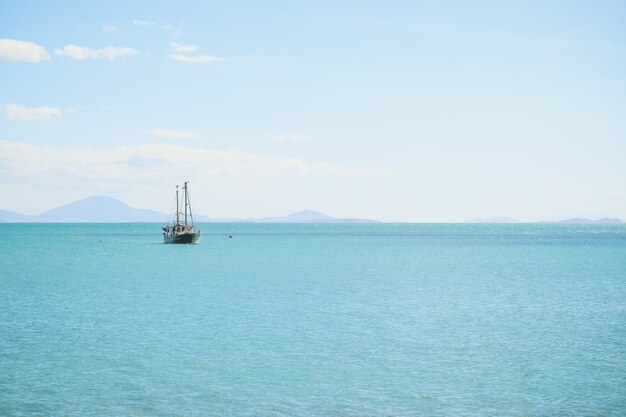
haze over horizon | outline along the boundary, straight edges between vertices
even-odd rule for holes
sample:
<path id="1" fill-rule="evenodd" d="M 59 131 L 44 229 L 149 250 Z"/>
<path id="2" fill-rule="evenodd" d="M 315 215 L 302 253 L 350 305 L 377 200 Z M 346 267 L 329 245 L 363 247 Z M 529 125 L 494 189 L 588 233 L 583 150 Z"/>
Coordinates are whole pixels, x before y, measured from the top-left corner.
<path id="1" fill-rule="evenodd" d="M 65 204 L 34 215 L 27 215 L 17 212 L 7 211 L 0 209 L 0 223 L 62 223 L 66 222 L 75 223 L 116 223 L 153 222 L 161 223 L 171 221 L 175 215 L 175 199 L 170 208 L 169 213 L 130 206 L 124 202 L 107 196 L 92 196 Z M 240 218 L 218 218 L 195 212 L 193 217 L 197 223 L 207 222 L 228 223 L 250 222 L 259 223 L 381 223 L 379 219 L 369 219 L 350 217 L 337 217 L 308 208 L 289 213 L 282 213 L 272 216 Z M 491 217 L 467 219 L 459 222 L 429 222 L 433 223 L 453 223 L 457 224 L 480 223 L 494 224 L 501 223 L 538 223 L 601 224 L 624 224 L 622 220 L 614 217 L 594 218 L 585 218 L 577 217 L 569 218 L 545 219 L 538 221 L 527 221 L 504 216 L 491 216 Z M 428 222 L 388 222 L 392 223 L 430 223 Z"/>
<path id="2" fill-rule="evenodd" d="M 136 207 L 166 212 L 173 198 L 174 185 L 188 179 L 195 211 L 211 217 L 262 217 L 313 209 L 340 217 L 372 218 L 385 221 L 452 222 L 484 217 L 507 216 L 526 221 L 579 217 L 626 217 L 626 53 L 625 4 L 614 0 L 585 4 L 560 1 L 515 3 L 487 2 L 464 3 L 398 2 L 379 4 L 319 2 L 310 4 L 178 1 L 174 4 L 139 1 L 121 6 L 34 1 L 0 5 L 0 209 L 33 215 L 88 196 L 106 195 Z"/>

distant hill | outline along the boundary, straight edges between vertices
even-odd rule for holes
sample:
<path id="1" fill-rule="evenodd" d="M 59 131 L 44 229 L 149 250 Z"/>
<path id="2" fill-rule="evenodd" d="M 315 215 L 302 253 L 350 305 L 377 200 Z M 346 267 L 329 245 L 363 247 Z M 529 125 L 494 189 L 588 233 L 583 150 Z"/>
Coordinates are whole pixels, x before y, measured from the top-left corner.
<path id="1" fill-rule="evenodd" d="M 34 222 L 45 223 L 135 223 L 139 222 L 164 223 L 171 219 L 170 215 L 152 210 L 134 208 L 118 200 L 104 196 L 95 196 L 76 201 L 53 209 L 38 215 L 26 215 L 10 211 L 0 210 L 0 222 L 11 223 L 30 223 Z M 194 215 L 194 220 L 199 223 L 224 223 L 228 222 L 237 223 L 380 223 L 376 220 L 355 218 L 337 218 L 318 211 L 304 210 L 282 216 L 255 218 L 213 218 L 199 214 Z M 622 220 L 615 218 L 602 218 L 595 220 L 584 218 L 573 218 L 555 221 L 542 221 L 537 223 L 586 224 L 625 224 Z M 488 217 L 472 219 L 468 223 L 520 223 L 519 220 L 509 217 Z"/>
<path id="2" fill-rule="evenodd" d="M 262 223 L 377 223 L 380 221 L 368 219 L 348 218 L 335 218 L 320 212 L 309 210 L 305 210 L 279 217 L 267 217 L 256 219 L 251 219 L 252 221 Z"/>
<path id="3" fill-rule="evenodd" d="M 138 209 L 131 207 L 120 201 L 109 197 L 101 196 L 95 196 L 76 201 L 53 209 L 38 215 L 31 216 L 5 211 L 0 211 L 0 222 L 19 222 L 30 223 L 34 222 L 43 223 L 74 223 L 99 223 L 152 222 L 166 222 L 170 216 L 163 213 L 150 210 Z"/>
<path id="4" fill-rule="evenodd" d="M 516 219 L 509 217 L 489 217 L 485 218 L 478 218 L 470 220 L 469 223 L 520 223 L 520 221 Z"/>
<path id="5" fill-rule="evenodd" d="M 35 216 L 28 216 L 15 213 L 5 212 L 0 212 L 0 221 L 9 222 L 43 222 L 47 223 L 64 222 L 104 223 L 127 222 L 164 222 L 168 220 L 168 215 L 156 211 L 133 208 L 118 200 L 103 196 L 96 196 L 87 198 L 58 207 Z M 12 215 L 5 215 L 9 213 Z"/>
<path id="6" fill-rule="evenodd" d="M 305 210 L 279 217 L 268 217 L 260 218 L 256 221 L 269 223 L 280 222 L 305 222 L 313 220 L 324 221 L 328 220 L 333 218 L 323 213 L 315 211 L 309 210 Z"/>
<path id="7" fill-rule="evenodd" d="M 595 220 L 584 218 L 570 218 L 572 219 L 567 219 L 556 221 L 543 221 L 538 223 L 550 223 L 571 224 L 623 224 L 624 222 L 617 218 L 602 218 Z"/>
<path id="8" fill-rule="evenodd" d="M 8 211 L 0 210 L 0 222 L 6 222 L 15 223 L 19 222 L 62 223 L 119 223 L 148 222 L 163 223 L 170 220 L 170 216 L 164 213 L 151 210 L 133 208 L 118 200 L 103 196 L 96 196 L 83 199 L 64 205 L 34 216 L 30 216 Z M 306 210 L 284 216 L 242 219 L 235 218 L 219 219 L 196 214 L 193 219 L 197 222 L 243 222 L 266 223 L 375 223 L 377 220 L 359 219 L 350 219 L 334 218 L 323 213 L 309 210 Z"/>
<path id="9" fill-rule="evenodd" d="M 601 218 L 597 220 L 596 219 L 595 223 L 608 224 L 621 224 L 626 223 L 620 219 L 616 218 Z"/>
<path id="10" fill-rule="evenodd" d="M 37 216 L 37 222 L 101 222 L 105 223 L 118 222 L 163 222 L 167 220 L 167 215 L 155 211 L 133 208 L 122 202 L 108 197 L 100 196 L 83 199 L 48 211 Z"/>
<path id="11" fill-rule="evenodd" d="M 585 218 L 571 218 L 569 219 L 560 220 L 552 221 L 540 221 L 535 223 L 546 224 L 623 224 L 624 222 L 617 218 L 601 218 L 597 220 L 593 220 Z M 485 218 L 478 218 L 468 221 L 468 223 L 488 223 L 493 224 L 518 223 L 522 223 L 518 220 L 510 217 L 489 217 Z"/>
<path id="12" fill-rule="evenodd" d="M 0 222 L 29 222 L 32 216 L 29 216 L 13 212 L 2 210 L 0 210 Z"/>

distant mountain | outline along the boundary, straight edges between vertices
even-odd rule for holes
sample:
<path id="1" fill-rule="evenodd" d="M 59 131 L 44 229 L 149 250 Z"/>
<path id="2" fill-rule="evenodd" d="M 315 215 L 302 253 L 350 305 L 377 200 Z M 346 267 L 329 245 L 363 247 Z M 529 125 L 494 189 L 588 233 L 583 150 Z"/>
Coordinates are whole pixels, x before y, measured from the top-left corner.
<path id="1" fill-rule="evenodd" d="M 29 216 L 13 212 L 2 210 L 0 210 L 0 222 L 29 222 L 32 216 Z"/>
<path id="2" fill-rule="evenodd" d="M 595 223 L 608 224 L 621 224 L 626 223 L 620 219 L 616 218 L 601 218 L 597 220 L 596 219 Z"/>
<path id="3" fill-rule="evenodd" d="M 118 200 L 104 196 L 97 196 L 83 199 L 50 210 L 38 215 L 26 215 L 9 211 L 0 210 L 0 222 L 15 223 L 49 222 L 86 223 L 123 223 L 142 222 L 165 223 L 171 219 L 171 215 L 151 210 L 134 208 Z M 198 214 L 194 215 L 194 220 L 199 223 L 224 223 L 228 222 L 237 223 L 380 223 L 376 220 L 355 218 L 336 218 L 320 212 L 311 210 L 305 210 L 283 216 L 255 218 L 213 218 Z M 622 220 L 615 218 L 602 218 L 595 220 L 584 218 L 573 218 L 556 221 L 542 221 L 537 223 L 586 224 L 625 224 Z M 521 223 L 516 219 L 509 217 L 488 217 L 470 220 L 469 223 Z"/>
<path id="4" fill-rule="evenodd" d="M 279 217 L 267 217 L 256 219 L 250 219 L 251 221 L 259 223 L 377 223 L 380 221 L 368 219 L 348 218 L 335 218 L 320 212 L 309 210 L 305 210 Z"/>
<path id="5" fill-rule="evenodd" d="M 572 219 L 567 219 L 556 221 L 543 221 L 538 223 L 549 223 L 570 224 L 623 224 L 624 222 L 617 218 L 601 218 L 597 220 L 593 220 L 585 218 L 570 218 Z"/>
<path id="6" fill-rule="evenodd" d="M 59 222 L 110 223 L 139 222 L 166 222 L 169 217 L 165 214 L 150 210 L 138 209 L 129 206 L 121 201 L 111 198 L 103 196 L 96 196 L 83 199 L 45 212 L 37 216 L 33 216 L 31 221 L 38 222 L 48 222 L 52 223 Z"/>
<path id="7" fill-rule="evenodd" d="M 623 224 L 624 222 L 617 218 L 601 218 L 597 220 L 593 220 L 585 218 L 572 218 L 570 219 L 559 220 L 553 221 L 540 221 L 536 223 L 545 224 Z M 470 220 L 468 223 L 489 223 L 493 224 L 498 223 L 522 223 L 518 220 L 510 217 L 490 217 L 486 218 L 478 218 Z"/>
<path id="8" fill-rule="evenodd" d="M 594 221 L 589 219 L 583 218 L 570 218 L 572 219 L 567 219 L 551 222 L 554 223 L 573 224 L 587 224 L 594 223 Z"/>
<path id="9" fill-rule="evenodd" d="M 118 200 L 103 196 L 87 198 L 52 209 L 39 215 L 31 216 L 0 210 L 0 222 L 13 222 L 72 223 L 115 223 L 148 222 L 163 223 L 168 221 L 172 218 L 164 213 L 150 210 L 133 208 Z M 323 213 L 309 210 L 306 210 L 284 216 L 277 217 L 251 218 L 247 219 L 229 218 L 225 219 L 213 218 L 201 215 L 194 215 L 194 221 L 199 222 L 243 222 L 266 223 L 374 223 L 379 221 L 364 219 L 350 219 L 334 218 Z"/>
<path id="10" fill-rule="evenodd" d="M 305 210 L 279 217 L 266 217 L 257 219 L 256 221 L 268 223 L 283 222 L 294 222 L 292 223 L 315 221 L 326 221 L 333 218 L 323 213 L 315 211 L 309 210 Z"/>
<path id="11" fill-rule="evenodd" d="M 520 223 L 520 221 L 516 219 L 509 217 L 489 217 L 485 218 L 478 218 L 470 220 L 469 223 Z"/>

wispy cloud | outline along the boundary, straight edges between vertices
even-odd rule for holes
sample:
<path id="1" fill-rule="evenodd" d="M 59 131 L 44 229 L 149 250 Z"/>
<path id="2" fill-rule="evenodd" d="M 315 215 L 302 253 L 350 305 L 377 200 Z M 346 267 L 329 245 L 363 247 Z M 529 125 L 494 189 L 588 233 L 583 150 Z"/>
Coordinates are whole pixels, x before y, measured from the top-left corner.
<path id="1" fill-rule="evenodd" d="M 137 19 L 135 19 L 131 22 L 135 25 L 142 26 L 149 26 L 156 25 L 156 23 L 152 21 L 143 20 Z"/>
<path id="2" fill-rule="evenodd" d="M 225 59 L 214 56 L 205 54 L 203 55 L 192 55 L 192 56 L 177 54 L 169 54 L 168 58 L 175 61 L 191 63 L 215 62 L 223 62 Z"/>
<path id="3" fill-rule="evenodd" d="M 308 139 L 308 136 L 304 134 L 279 134 L 269 133 L 265 135 L 271 140 L 277 142 L 291 142 L 300 141 Z"/>
<path id="4" fill-rule="evenodd" d="M 157 22 L 149 20 L 138 19 L 134 19 L 132 22 L 133 25 L 141 27 L 158 29 L 159 30 L 170 32 L 171 39 L 175 39 L 179 37 L 181 33 L 181 29 L 169 23 L 165 23 Z"/>
<path id="5" fill-rule="evenodd" d="M 61 49 L 56 49 L 55 53 L 60 56 L 66 56 L 73 59 L 80 60 L 108 60 L 112 61 L 123 57 L 135 55 L 137 52 L 135 49 L 127 47 L 114 47 L 108 46 L 103 48 L 97 49 L 72 45 L 68 45 Z"/>
<path id="6" fill-rule="evenodd" d="M 122 25 L 118 23 L 119 24 L 114 24 L 104 25 L 102 28 L 103 31 L 112 33 L 117 32 L 122 28 Z"/>
<path id="7" fill-rule="evenodd" d="M 148 132 L 150 135 L 161 138 L 170 139 L 177 139 L 196 138 L 200 138 L 201 136 L 200 134 L 190 131 L 175 130 L 161 129 L 153 129 Z"/>
<path id="8" fill-rule="evenodd" d="M 180 62 L 192 63 L 196 63 L 213 62 L 211 63 L 222 62 L 226 60 L 224 59 L 213 55 L 205 54 L 198 54 L 199 47 L 197 45 L 183 44 L 174 42 L 170 42 L 170 46 L 176 53 L 171 54 L 167 56 L 168 59 Z"/>
<path id="9" fill-rule="evenodd" d="M 183 44 L 174 42 L 170 42 L 170 46 L 177 52 L 189 53 L 193 53 L 197 52 L 199 48 L 198 47 L 197 45 Z"/>
<path id="10" fill-rule="evenodd" d="M 63 113 L 73 113 L 77 112 L 81 110 L 81 107 L 77 106 L 73 106 L 75 107 L 71 107 L 64 110 Z"/>
<path id="11" fill-rule="evenodd" d="M 37 62 L 49 60 L 50 56 L 43 46 L 37 44 L 29 41 L 16 40 L 12 39 L 0 39 L 0 61 Z"/>
<path id="12" fill-rule="evenodd" d="M 22 142 L 0 140 L 0 173 L 7 177 L 24 178 L 69 179 L 76 178 L 77 174 L 88 180 L 109 181 L 138 181 L 142 180 L 161 181 L 165 178 L 192 175 L 196 178 L 222 178 L 229 181 L 244 180 L 254 181 L 261 178 L 290 177 L 295 174 L 302 175 L 363 175 L 363 170 L 355 169 L 341 165 L 326 163 L 311 163 L 295 158 L 269 157 L 232 149 L 226 150 L 159 144 L 149 144 L 115 148 L 108 150 L 69 149 L 40 146 Z"/>
<path id="13" fill-rule="evenodd" d="M 39 107 L 28 107 L 15 104 L 7 104 L 0 107 L 9 119 L 29 120 L 44 119 L 51 119 L 62 115 L 61 109 L 54 107 L 49 107 L 45 106 Z"/>
<path id="14" fill-rule="evenodd" d="M 175 30 L 176 28 L 172 25 L 168 23 L 162 23 L 156 22 L 149 20 L 135 19 L 132 21 L 133 25 L 147 27 L 151 27 L 163 30 Z"/>

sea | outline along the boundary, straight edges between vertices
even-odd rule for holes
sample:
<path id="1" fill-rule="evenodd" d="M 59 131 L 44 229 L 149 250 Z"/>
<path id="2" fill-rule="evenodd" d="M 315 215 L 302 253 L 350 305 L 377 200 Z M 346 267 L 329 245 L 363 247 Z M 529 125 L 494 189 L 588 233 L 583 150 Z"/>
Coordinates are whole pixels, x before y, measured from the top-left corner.
<path id="1" fill-rule="evenodd" d="M 626 225 L 511 224 L 240 224 L 199 224 L 203 234 L 198 245 L 164 245 L 159 224 L 0 224 L 0 416 L 449 416 L 558 417 L 626 415 Z"/>

